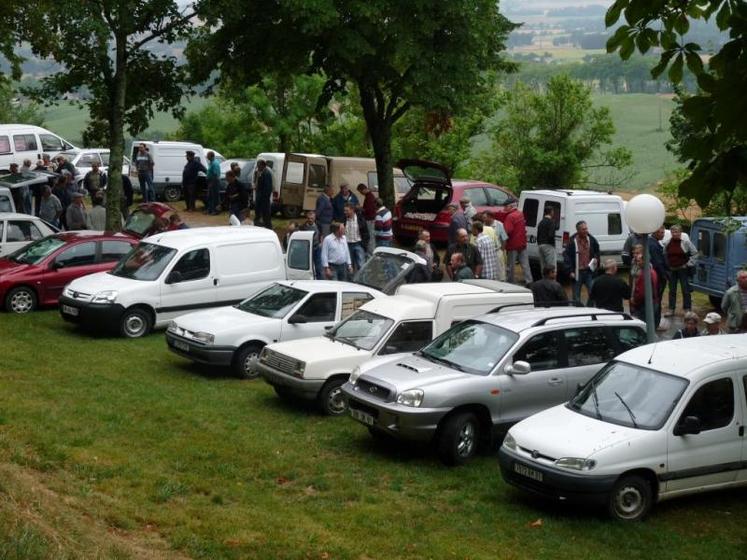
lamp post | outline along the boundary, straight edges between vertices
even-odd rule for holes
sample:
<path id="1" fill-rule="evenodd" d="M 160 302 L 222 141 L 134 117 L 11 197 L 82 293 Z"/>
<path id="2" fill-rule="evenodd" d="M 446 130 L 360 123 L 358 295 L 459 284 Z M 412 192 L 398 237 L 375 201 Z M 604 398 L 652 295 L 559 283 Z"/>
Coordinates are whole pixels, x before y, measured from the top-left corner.
<path id="1" fill-rule="evenodd" d="M 665 215 L 665 208 L 661 200 L 652 195 L 642 194 L 634 197 L 627 203 L 625 211 L 626 221 L 633 232 L 643 236 L 644 262 L 643 272 L 644 276 L 644 297 L 645 319 L 647 330 L 647 339 L 649 343 L 655 342 L 655 333 L 657 325 L 654 324 L 653 289 L 651 282 L 651 275 L 649 245 L 649 235 L 659 229 L 663 223 Z"/>

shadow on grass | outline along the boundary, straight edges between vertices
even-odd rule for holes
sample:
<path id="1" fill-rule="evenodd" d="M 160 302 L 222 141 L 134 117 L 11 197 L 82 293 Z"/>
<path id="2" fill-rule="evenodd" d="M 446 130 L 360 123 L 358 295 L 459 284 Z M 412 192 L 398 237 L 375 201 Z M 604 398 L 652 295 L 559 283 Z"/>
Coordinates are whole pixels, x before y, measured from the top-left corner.
<path id="1" fill-rule="evenodd" d="M 202 364 L 185 359 L 180 360 L 169 364 L 172 373 L 187 376 L 198 376 L 206 379 L 229 380 L 233 380 L 239 382 L 253 383 L 256 381 L 239 379 L 229 367 L 221 367 Z"/>

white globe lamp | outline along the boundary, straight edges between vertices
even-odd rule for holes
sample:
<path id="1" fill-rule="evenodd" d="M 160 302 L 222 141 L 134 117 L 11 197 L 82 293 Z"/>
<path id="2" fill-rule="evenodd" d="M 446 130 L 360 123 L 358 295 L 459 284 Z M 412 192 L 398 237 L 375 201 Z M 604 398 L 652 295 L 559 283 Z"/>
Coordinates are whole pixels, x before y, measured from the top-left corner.
<path id="1" fill-rule="evenodd" d="M 627 204 L 625 210 L 625 215 L 626 221 L 631 230 L 639 234 L 649 234 L 654 232 L 662 226 L 665 216 L 665 209 L 664 205 L 660 199 L 650 194 L 641 194 L 632 198 Z"/>

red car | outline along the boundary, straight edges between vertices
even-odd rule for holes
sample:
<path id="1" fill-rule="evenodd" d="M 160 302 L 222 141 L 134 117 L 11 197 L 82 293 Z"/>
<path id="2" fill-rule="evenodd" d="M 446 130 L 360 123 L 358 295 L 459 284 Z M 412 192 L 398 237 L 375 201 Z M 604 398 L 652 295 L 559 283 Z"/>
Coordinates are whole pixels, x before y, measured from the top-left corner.
<path id="1" fill-rule="evenodd" d="M 106 233 L 86 231 L 60 232 L 59 233 L 42 238 L 5 257 L 0 259 L 0 300 L 9 312 L 20 313 L 27 313 L 41 306 L 55 306 L 65 286 L 74 279 L 96 272 L 108 271 L 140 241 L 136 237 L 121 233 Z"/>
<path id="2" fill-rule="evenodd" d="M 143 238 L 163 230 L 159 225 L 159 220 L 167 230 L 173 228 L 169 222 L 170 216 L 176 213 L 176 210 L 167 204 L 156 202 L 140 203 L 132 212 L 129 216 L 126 223 L 123 228 L 124 232 L 129 234 L 138 238 Z"/>
<path id="3" fill-rule="evenodd" d="M 393 232 L 399 242 L 405 244 L 414 242 L 420 229 L 430 230 L 432 242 L 447 243 L 450 215 L 446 208 L 449 203 L 458 203 L 463 196 L 467 195 L 478 212 L 489 211 L 501 222 L 507 213 L 506 204 L 509 199 L 516 199 L 515 195 L 506 189 L 492 184 L 475 181 L 451 181 L 450 169 L 433 162 L 418 160 L 400 160 L 397 165 L 413 183 L 409 192 L 396 204 L 393 214 Z"/>

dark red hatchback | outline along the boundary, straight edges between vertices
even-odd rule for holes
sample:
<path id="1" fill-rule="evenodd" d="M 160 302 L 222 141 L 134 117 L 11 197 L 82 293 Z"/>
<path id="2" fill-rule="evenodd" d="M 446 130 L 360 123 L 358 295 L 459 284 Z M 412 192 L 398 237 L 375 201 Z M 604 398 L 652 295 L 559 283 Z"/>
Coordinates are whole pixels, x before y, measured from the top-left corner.
<path id="1" fill-rule="evenodd" d="M 434 162 L 419 160 L 401 160 L 396 164 L 413 183 L 411 189 L 396 205 L 393 214 L 393 232 L 398 241 L 405 244 L 413 242 L 421 229 L 430 230 L 432 242 L 446 243 L 448 239 L 448 230 L 451 217 L 446 208 L 449 203 L 458 203 L 463 196 L 469 196 L 472 204 L 478 212 L 489 211 L 501 222 L 507 213 L 506 204 L 509 199 L 516 199 L 515 195 L 506 189 L 495 185 L 478 181 L 452 181 L 449 169 Z"/>
<path id="2" fill-rule="evenodd" d="M 8 311 L 16 313 L 27 313 L 41 306 L 55 306 L 65 286 L 74 279 L 93 273 L 110 270 L 139 240 L 132 236 L 120 233 L 106 233 L 90 231 L 74 231 L 57 233 L 34 242 L 0 260 L 0 300 Z"/>

